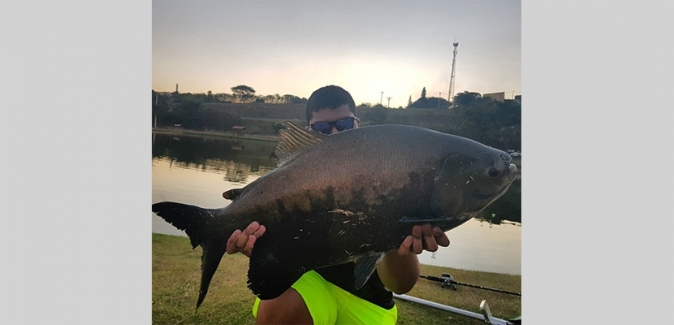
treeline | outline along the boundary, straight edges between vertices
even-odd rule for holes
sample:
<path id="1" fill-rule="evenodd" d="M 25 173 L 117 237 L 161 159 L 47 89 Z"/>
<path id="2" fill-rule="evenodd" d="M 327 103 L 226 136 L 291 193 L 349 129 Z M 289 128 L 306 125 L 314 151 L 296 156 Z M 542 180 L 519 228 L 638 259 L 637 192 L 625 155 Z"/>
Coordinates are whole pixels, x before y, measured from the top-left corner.
<path id="1" fill-rule="evenodd" d="M 206 93 L 181 93 L 177 91 L 170 93 L 162 93 L 152 90 L 152 99 L 153 125 L 160 127 L 173 127 L 178 126 L 186 129 L 197 130 L 217 131 L 224 132 L 231 131 L 233 126 L 239 126 L 243 124 L 241 116 L 215 109 L 205 109 L 203 104 L 222 103 L 232 103 L 243 104 L 258 103 L 281 104 L 306 104 L 307 99 L 288 94 L 282 96 L 278 94 L 262 96 L 255 95 L 255 90 L 251 87 L 244 85 L 231 87 L 232 93 L 221 93 L 213 94 L 211 90 Z M 277 126 L 274 131 L 278 132 Z"/>
<path id="2" fill-rule="evenodd" d="M 360 104 L 356 109 L 363 125 L 390 124 L 401 124 L 414 125 L 436 130 L 441 132 L 463 136 L 502 150 L 510 150 L 521 151 L 521 104 L 513 100 L 498 101 L 474 92 L 465 92 L 455 95 L 452 104 L 442 98 L 432 97 L 425 97 L 425 88 L 420 98 L 408 105 L 407 109 L 388 109 L 381 105 Z"/>
<path id="3" fill-rule="evenodd" d="M 161 96 L 153 91 L 153 101 L 152 108 L 153 122 L 158 127 L 168 127 L 179 126 L 186 129 L 196 130 L 229 131 L 236 125 L 241 125 L 242 120 L 240 116 L 233 115 L 220 111 L 203 109 L 203 103 L 209 100 L 201 94 L 181 94 L 175 93 L 171 96 Z"/>
<path id="4" fill-rule="evenodd" d="M 521 151 L 521 106 L 519 102 L 511 100 L 500 101 L 483 97 L 478 93 L 465 91 L 454 96 L 452 103 L 437 97 L 425 97 L 425 88 L 418 99 L 414 101 L 410 98 L 407 109 L 390 109 L 379 104 L 375 105 L 364 103 L 357 106 L 357 113 L 363 126 L 381 124 L 402 124 L 419 126 L 469 138 L 502 150 L 510 150 Z M 237 88 L 238 92 L 229 95 L 240 103 L 248 103 L 249 109 L 228 110 L 227 107 L 240 106 L 235 104 L 225 104 L 222 95 L 179 93 L 163 94 L 152 91 L 153 124 L 155 116 L 158 127 L 163 127 L 179 125 L 185 129 L 218 131 L 223 132 L 232 131 L 232 126 L 250 124 L 255 122 L 243 118 L 267 118 L 272 116 L 276 119 L 303 119 L 303 99 L 290 95 L 286 98 L 297 98 L 295 105 L 278 105 L 279 109 L 275 110 L 276 105 L 267 105 L 275 102 L 258 101 L 259 97 L 247 89 Z M 280 123 L 267 123 L 263 130 L 259 130 L 260 134 L 276 135 L 280 127 Z M 268 116 L 260 112 L 275 112 Z"/>
<path id="5" fill-rule="evenodd" d="M 244 85 L 241 85 L 231 88 L 232 93 L 213 93 L 210 90 L 206 93 L 180 93 L 176 91 L 171 93 L 166 92 L 160 93 L 152 90 L 153 98 L 156 102 L 171 100 L 179 102 L 184 99 L 191 100 L 195 100 L 204 103 L 259 103 L 282 104 L 306 104 L 308 98 L 302 98 L 289 94 L 281 95 L 277 94 L 269 95 L 256 95 L 256 91 L 251 87 Z"/>

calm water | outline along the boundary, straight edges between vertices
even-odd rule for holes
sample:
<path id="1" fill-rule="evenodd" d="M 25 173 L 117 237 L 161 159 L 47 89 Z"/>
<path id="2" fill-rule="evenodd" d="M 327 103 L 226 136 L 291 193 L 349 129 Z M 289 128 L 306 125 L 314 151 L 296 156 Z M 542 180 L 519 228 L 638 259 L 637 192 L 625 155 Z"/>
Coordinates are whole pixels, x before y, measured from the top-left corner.
<path id="1" fill-rule="evenodd" d="M 230 203 L 221 196 L 224 191 L 234 188 L 241 188 L 275 168 L 275 159 L 273 153 L 276 146 L 275 142 L 153 134 L 152 159 L 152 202 L 173 201 L 209 208 L 220 208 Z M 425 252 L 418 256 L 422 264 L 502 273 L 521 274 L 521 263 L 520 184 L 518 180 L 505 195 L 485 210 L 479 219 L 470 220 L 465 224 L 448 232 L 451 243 L 449 247 L 439 249 L 436 253 Z M 152 213 L 152 232 L 172 235 L 185 236 L 184 232 L 178 230 Z"/>

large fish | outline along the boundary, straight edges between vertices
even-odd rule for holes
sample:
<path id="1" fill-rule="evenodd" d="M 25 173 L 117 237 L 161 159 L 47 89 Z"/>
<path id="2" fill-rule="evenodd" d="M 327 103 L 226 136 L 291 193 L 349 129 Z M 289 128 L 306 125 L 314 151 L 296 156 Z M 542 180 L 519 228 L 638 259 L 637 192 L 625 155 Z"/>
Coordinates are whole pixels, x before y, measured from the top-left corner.
<path id="1" fill-rule="evenodd" d="M 517 169 L 508 154 L 469 139 L 418 127 L 401 125 L 383 125 L 357 128 L 328 136 L 308 131 L 288 122 L 276 151 L 279 163 L 277 168 L 244 187 L 226 194 L 233 202 L 224 208 L 209 209 L 172 202 L 153 203 L 152 211 L 188 235 L 193 247 L 202 246 L 202 276 L 197 307 L 203 302 L 212 278 L 226 250 L 226 242 L 235 229 L 243 229 L 255 220 L 266 226 L 266 233 L 256 241 L 249 263 L 248 286 L 260 299 L 273 299 L 285 291 L 304 273 L 310 270 L 357 260 L 354 276 L 355 287 L 359 288 L 366 282 L 385 252 L 398 248 L 415 224 L 430 223 L 446 231 L 463 224 L 505 193 L 516 177 Z"/>

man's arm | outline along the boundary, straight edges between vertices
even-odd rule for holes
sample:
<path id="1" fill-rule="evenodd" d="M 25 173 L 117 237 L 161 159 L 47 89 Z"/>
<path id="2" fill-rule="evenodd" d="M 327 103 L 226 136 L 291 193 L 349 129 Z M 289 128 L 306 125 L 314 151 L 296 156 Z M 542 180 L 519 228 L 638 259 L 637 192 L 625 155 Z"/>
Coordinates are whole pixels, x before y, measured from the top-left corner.
<path id="1" fill-rule="evenodd" d="M 438 227 L 431 228 L 431 224 L 425 224 L 422 226 L 413 226 L 412 235 L 407 237 L 398 249 L 389 251 L 377 267 L 377 271 L 382 282 L 389 290 L 398 294 L 403 294 L 409 292 L 416 283 L 419 277 L 419 262 L 416 254 L 421 254 L 425 243 L 426 250 L 433 252 L 437 251 L 438 245 L 445 247 L 449 246 L 450 242 L 445 233 Z"/>

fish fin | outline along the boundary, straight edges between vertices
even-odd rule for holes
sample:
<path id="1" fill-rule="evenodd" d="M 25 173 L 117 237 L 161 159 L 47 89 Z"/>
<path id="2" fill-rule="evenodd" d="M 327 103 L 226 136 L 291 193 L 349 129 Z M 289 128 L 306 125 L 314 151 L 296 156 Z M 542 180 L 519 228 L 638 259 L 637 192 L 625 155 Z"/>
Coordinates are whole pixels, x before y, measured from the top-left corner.
<path id="1" fill-rule="evenodd" d="M 340 236 L 333 233 L 335 227 L 327 223 L 341 223 L 338 218 L 339 214 L 329 213 L 325 214 L 297 213 L 293 218 L 292 222 L 281 222 L 268 227 L 264 235 L 258 238 L 255 244 L 249 261 L 248 278 L 248 286 L 254 294 L 263 300 L 276 298 L 284 292 L 306 272 L 320 267 L 337 263 L 342 263 L 352 260 L 346 251 L 340 249 L 330 254 L 326 254 L 326 250 L 336 247 L 341 247 L 343 242 L 348 241 L 348 236 Z"/>
<path id="2" fill-rule="evenodd" d="M 284 164 L 293 157 L 296 153 L 301 151 L 304 149 L 322 141 L 327 136 L 319 133 L 306 130 L 296 125 L 289 121 L 284 121 L 282 124 L 288 128 L 280 130 L 281 140 L 275 151 L 278 160 L 277 165 L 280 166 Z"/>
<path id="3" fill-rule="evenodd" d="M 199 294 L 197 302 L 196 309 L 201 305 L 208 291 L 209 286 L 214 274 L 217 269 L 222 258 L 226 251 L 226 245 L 209 244 L 211 242 L 203 242 L 201 245 L 203 251 L 202 256 L 202 263 L 201 267 L 202 273 Z"/>
<path id="4" fill-rule="evenodd" d="M 193 247 L 202 246 L 202 274 L 199 295 L 196 308 L 198 309 L 207 294 L 208 288 L 214 274 L 219 265 L 220 261 L 226 250 L 226 245 L 220 245 L 218 239 L 212 236 L 209 230 L 213 228 L 216 210 L 205 209 L 195 206 L 172 202 L 160 202 L 152 205 L 152 211 L 169 223 L 181 230 L 185 231 L 188 236 Z"/>
<path id="5" fill-rule="evenodd" d="M 284 262 L 286 259 L 283 254 L 274 249 L 274 240 L 269 240 L 269 236 L 262 236 L 256 242 L 249 261 L 248 279 L 247 283 L 250 290 L 262 300 L 272 299 L 278 297 L 284 292 L 308 270 L 303 268 L 293 268 Z"/>
<path id="6" fill-rule="evenodd" d="M 385 252 L 377 255 L 362 257 L 357 260 L 354 270 L 355 284 L 355 289 L 357 290 L 363 287 L 363 286 L 371 276 L 375 270 L 378 264 L 383 258 L 385 256 Z"/>
<path id="7" fill-rule="evenodd" d="M 167 222 L 186 233 L 190 239 L 193 248 L 195 248 L 201 243 L 205 241 L 207 236 L 207 231 L 214 220 L 215 210 L 205 209 L 200 207 L 173 202 L 160 202 L 152 205 L 152 211 Z"/>
<path id="8" fill-rule="evenodd" d="M 227 191 L 223 192 L 223 197 L 226 199 L 233 201 L 237 199 L 242 193 L 244 189 L 242 188 L 238 188 L 240 189 L 231 189 Z"/>

